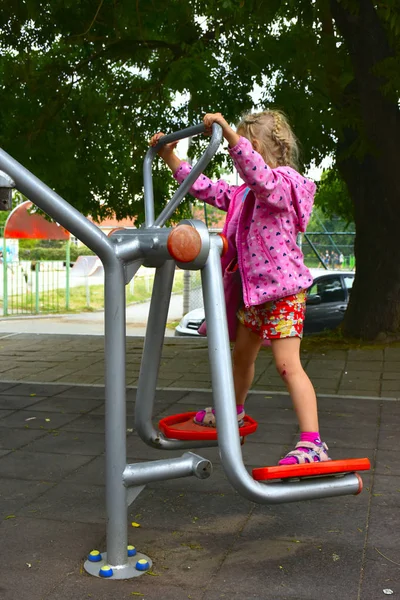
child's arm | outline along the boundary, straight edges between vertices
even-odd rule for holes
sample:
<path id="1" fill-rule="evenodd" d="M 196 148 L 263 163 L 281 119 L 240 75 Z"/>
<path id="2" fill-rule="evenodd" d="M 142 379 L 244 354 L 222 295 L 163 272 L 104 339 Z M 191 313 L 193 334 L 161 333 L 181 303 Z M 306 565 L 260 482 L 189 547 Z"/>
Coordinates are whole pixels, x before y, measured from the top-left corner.
<path id="1" fill-rule="evenodd" d="M 177 171 L 182 161 L 179 158 L 174 151 L 179 141 L 176 141 L 171 143 L 163 145 L 158 152 L 158 154 L 164 161 L 174 174 Z M 159 132 L 152 136 L 149 145 L 152 146 L 156 146 L 159 141 L 166 134 Z"/>
<path id="2" fill-rule="evenodd" d="M 255 150 L 251 141 L 237 134 L 229 125 L 220 113 L 210 113 L 205 115 L 203 120 L 205 124 L 207 133 L 211 133 L 212 123 L 218 123 L 222 128 L 223 134 L 229 145 L 229 152 L 234 162 L 236 168 L 240 176 L 246 184 L 257 196 L 266 198 L 270 202 L 275 205 L 281 203 L 280 195 L 275 199 L 272 193 L 275 187 L 281 183 L 281 176 L 270 168 L 265 162 L 262 156 Z"/>
<path id="3" fill-rule="evenodd" d="M 200 175 L 189 190 L 190 194 L 199 200 L 204 201 L 222 210 L 227 211 L 233 192 L 237 186 L 232 186 L 222 179 L 214 182 L 204 175 Z M 158 154 L 172 171 L 175 178 L 181 184 L 190 172 L 191 167 L 187 162 L 180 160 L 174 152 L 177 142 L 173 142 L 162 147 Z M 151 138 L 150 145 L 155 146 L 164 134 L 160 132 L 156 134 Z"/>

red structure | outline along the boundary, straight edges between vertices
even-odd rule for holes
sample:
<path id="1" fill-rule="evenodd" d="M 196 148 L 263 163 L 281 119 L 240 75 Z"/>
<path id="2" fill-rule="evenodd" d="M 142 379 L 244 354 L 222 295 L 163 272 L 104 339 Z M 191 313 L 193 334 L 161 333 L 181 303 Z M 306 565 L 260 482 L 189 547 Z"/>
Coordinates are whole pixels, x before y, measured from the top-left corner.
<path id="1" fill-rule="evenodd" d="M 54 220 L 49 221 L 37 211 L 37 209 L 33 203 L 29 201 L 25 201 L 14 209 L 10 214 L 6 222 L 4 232 L 4 238 L 11 239 L 36 239 L 59 240 L 69 240 L 70 234 L 66 229 L 58 224 Z"/>

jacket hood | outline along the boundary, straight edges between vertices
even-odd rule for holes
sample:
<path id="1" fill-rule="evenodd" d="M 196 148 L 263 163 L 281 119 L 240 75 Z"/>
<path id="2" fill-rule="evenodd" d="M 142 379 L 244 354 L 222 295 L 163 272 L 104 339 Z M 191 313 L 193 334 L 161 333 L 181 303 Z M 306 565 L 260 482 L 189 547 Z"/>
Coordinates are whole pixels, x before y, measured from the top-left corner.
<path id="1" fill-rule="evenodd" d="M 312 181 L 304 177 L 294 170 L 287 167 L 279 168 L 281 175 L 291 182 L 292 190 L 292 204 L 298 218 L 299 225 L 299 229 L 301 232 L 305 232 L 310 218 L 313 206 L 316 189 L 316 184 Z M 290 176 L 288 177 L 289 172 Z"/>

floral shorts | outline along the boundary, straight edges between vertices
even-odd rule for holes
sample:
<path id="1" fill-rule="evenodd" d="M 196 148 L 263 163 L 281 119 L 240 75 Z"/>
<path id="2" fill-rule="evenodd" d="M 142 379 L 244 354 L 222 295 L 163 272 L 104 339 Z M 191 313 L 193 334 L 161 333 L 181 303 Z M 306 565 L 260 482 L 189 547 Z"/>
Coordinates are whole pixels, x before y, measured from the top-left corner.
<path id="1" fill-rule="evenodd" d="M 242 307 L 237 314 L 238 320 L 247 328 L 251 330 L 258 335 L 262 339 L 277 339 L 291 337 L 298 337 L 302 338 L 306 303 L 306 292 L 302 291 L 294 295 L 287 296 L 281 299 L 254 306 L 247 307 Z"/>

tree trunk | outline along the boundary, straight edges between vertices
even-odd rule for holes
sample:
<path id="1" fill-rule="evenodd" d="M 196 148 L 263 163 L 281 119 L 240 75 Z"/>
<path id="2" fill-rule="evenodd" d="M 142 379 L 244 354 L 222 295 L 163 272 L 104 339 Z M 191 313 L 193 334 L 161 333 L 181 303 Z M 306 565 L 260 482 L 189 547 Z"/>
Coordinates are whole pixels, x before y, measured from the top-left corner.
<path id="1" fill-rule="evenodd" d="M 374 70 L 377 64 L 392 55 L 386 34 L 370 0 L 360 1 L 358 14 L 347 12 L 340 0 L 331 0 L 332 13 L 339 31 L 345 40 L 350 56 L 354 73 L 354 79 L 346 90 L 340 107 L 336 107 L 343 116 L 343 125 L 339 135 L 337 159 L 340 172 L 347 184 L 355 207 L 356 240 L 355 244 L 356 276 L 343 326 L 344 333 L 366 340 L 400 339 L 400 209 L 400 153 L 399 149 L 400 129 L 400 116 L 396 97 L 385 96 L 382 90 L 383 83 Z"/>

